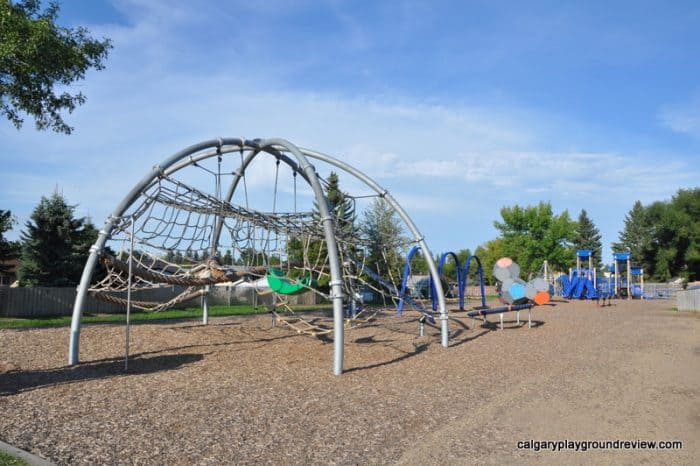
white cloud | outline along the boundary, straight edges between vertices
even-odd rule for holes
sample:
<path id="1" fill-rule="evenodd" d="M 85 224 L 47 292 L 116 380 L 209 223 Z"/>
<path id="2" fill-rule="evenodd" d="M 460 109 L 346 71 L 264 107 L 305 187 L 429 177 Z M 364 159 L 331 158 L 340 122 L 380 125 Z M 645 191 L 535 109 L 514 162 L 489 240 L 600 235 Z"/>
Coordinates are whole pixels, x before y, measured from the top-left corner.
<path id="1" fill-rule="evenodd" d="M 687 102 L 664 106 L 660 112 L 659 119 L 663 125 L 676 132 L 689 135 L 700 139 L 700 95 L 696 95 L 688 100 Z"/>
<path id="2" fill-rule="evenodd" d="M 645 202 L 667 197 L 680 187 L 692 185 L 700 176 L 696 168 L 671 153 L 640 154 L 617 147 L 593 150 L 584 143 L 570 150 L 570 141 L 581 141 L 581 121 L 575 129 L 549 113 L 509 103 L 492 106 L 461 101 L 434 103 L 428 96 L 310 90 L 281 78 L 290 70 L 304 70 L 306 57 L 253 58 L 264 36 L 244 37 L 255 28 L 230 10 L 210 12 L 201 5 L 130 0 L 116 2 L 130 24 L 90 29 L 113 38 L 116 46 L 104 72 L 91 73 L 81 87 L 89 102 L 67 118 L 77 131 L 69 137 L 33 131 L 29 125 L 19 133 L 7 125 L 0 126 L 0 162 L 5 168 L 0 175 L 0 199 L 20 217 L 26 218 L 40 197 L 51 193 L 58 183 L 72 203 L 80 204 L 78 215 L 91 214 L 98 225 L 152 166 L 190 144 L 216 137 L 282 137 L 302 147 L 319 150 L 355 166 L 392 192 L 407 211 L 423 220 L 418 226 L 430 239 L 431 233 L 447 242 L 451 234 L 471 248 L 490 238 L 501 205 L 528 204 L 551 200 L 557 207 L 575 213 L 592 205 L 591 211 L 617 210 L 620 221 L 600 226 L 605 235 L 617 232 L 625 213 L 637 198 Z M 661 120 L 671 129 L 700 136 L 700 99 L 663 109 Z M 251 189 L 260 192 L 272 185 L 270 164 L 253 167 L 249 180 Z M 360 49 L 373 46 L 362 27 L 339 14 L 353 40 L 349 47 Z M 273 3 L 247 2 L 240 7 L 257 15 L 282 14 Z M 340 184 L 353 194 L 372 194 L 360 183 L 343 176 Z M 297 194 L 309 203 L 310 190 L 300 186 Z M 287 178 L 280 188 L 287 196 L 293 191 Z M 212 35 L 213 28 L 226 28 L 226 35 Z M 450 212 L 460 213 L 446 220 Z"/>

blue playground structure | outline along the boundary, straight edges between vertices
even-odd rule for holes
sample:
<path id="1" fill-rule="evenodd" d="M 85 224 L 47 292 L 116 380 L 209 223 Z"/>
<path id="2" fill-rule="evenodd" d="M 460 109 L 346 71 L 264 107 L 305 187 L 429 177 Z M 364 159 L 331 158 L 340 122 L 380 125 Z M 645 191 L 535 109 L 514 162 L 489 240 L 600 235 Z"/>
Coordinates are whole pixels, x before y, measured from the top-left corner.
<path id="1" fill-rule="evenodd" d="M 613 254 L 613 265 L 608 268 L 609 277 L 598 277 L 595 269 L 592 264 L 592 250 L 577 250 L 577 267 L 571 270 L 569 275 L 560 276 L 557 280 L 558 288 L 561 292 L 561 296 L 568 299 L 610 299 L 614 297 L 629 299 L 633 298 L 650 299 L 644 293 L 644 275 L 642 267 L 631 266 L 631 254 L 627 252 L 618 252 Z M 588 259 L 588 268 L 581 268 L 581 259 Z"/>
<path id="2" fill-rule="evenodd" d="M 600 292 L 597 286 L 598 279 L 596 271 L 593 265 L 593 251 L 588 249 L 580 249 L 576 251 L 576 268 L 571 270 L 569 276 L 564 275 L 557 279 L 560 286 L 562 297 L 569 299 L 598 299 L 601 297 Z M 581 267 L 582 259 L 587 259 L 588 267 L 584 268 Z"/>

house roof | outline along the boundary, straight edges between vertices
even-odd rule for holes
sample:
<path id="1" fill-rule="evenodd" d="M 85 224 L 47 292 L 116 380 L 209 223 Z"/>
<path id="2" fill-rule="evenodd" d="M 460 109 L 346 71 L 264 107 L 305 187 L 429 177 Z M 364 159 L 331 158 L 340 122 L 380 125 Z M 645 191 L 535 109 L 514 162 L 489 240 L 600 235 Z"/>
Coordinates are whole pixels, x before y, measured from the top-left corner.
<path id="1" fill-rule="evenodd" d="M 21 261 L 18 259 L 11 259 L 4 261 L 0 261 L 0 265 L 7 266 L 9 266 L 8 270 L 0 271 L 0 273 L 4 274 L 15 275 L 19 269 L 21 265 Z"/>

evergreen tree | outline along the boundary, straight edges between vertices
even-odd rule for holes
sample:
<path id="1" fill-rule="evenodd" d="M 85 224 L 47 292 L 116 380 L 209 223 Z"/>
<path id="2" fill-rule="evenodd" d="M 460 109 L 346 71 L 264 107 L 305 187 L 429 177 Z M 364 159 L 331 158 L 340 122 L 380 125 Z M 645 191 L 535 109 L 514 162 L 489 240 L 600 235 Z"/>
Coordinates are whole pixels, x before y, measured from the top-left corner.
<path id="1" fill-rule="evenodd" d="M 21 286 L 73 286 L 78 284 L 91 246 L 95 241 L 98 233 L 97 229 L 83 218 L 79 219 L 74 218 L 74 206 L 69 206 L 62 195 L 55 193 L 49 198 L 43 197 L 25 225 L 26 229 L 21 235 L 22 243 L 22 265 L 18 273 Z"/>
<path id="2" fill-rule="evenodd" d="M 395 277 L 399 277 L 403 263 L 403 252 L 398 245 L 405 243 L 404 231 L 400 220 L 391 206 L 382 198 L 376 198 L 364 213 L 364 218 L 361 228 L 363 236 L 367 238 L 369 245 L 365 252 L 367 265 L 382 275 L 390 273 Z"/>
<path id="3" fill-rule="evenodd" d="M 168 262 L 173 263 L 175 263 L 175 253 L 172 249 L 168 249 L 163 259 Z"/>
<path id="4" fill-rule="evenodd" d="M 222 259 L 222 265 L 233 265 L 233 260 L 232 253 L 230 249 L 227 249 Z"/>
<path id="5" fill-rule="evenodd" d="M 624 228 L 619 237 L 620 241 L 612 245 L 614 251 L 629 251 L 634 264 L 643 267 L 646 276 L 659 281 L 665 281 L 678 276 L 690 281 L 700 279 L 700 188 L 686 190 L 682 189 L 669 201 L 657 201 L 645 207 L 638 200 L 625 218 Z"/>
<path id="6" fill-rule="evenodd" d="M 338 176 L 335 172 L 331 172 L 328 179 L 328 183 L 326 189 L 326 195 L 328 202 L 329 211 L 335 220 L 336 231 L 336 235 L 346 240 L 350 240 L 357 235 L 358 229 L 356 223 L 356 217 L 354 201 L 340 190 Z"/>
<path id="7" fill-rule="evenodd" d="M 354 238 L 358 238 L 359 230 L 356 219 L 354 200 L 340 189 L 339 176 L 334 172 L 330 172 L 325 188 L 325 195 L 329 212 L 333 219 L 336 237 L 340 239 L 338 244 L 341 254 L 353 256 L 357 254 Z M 327 254 L 327 249 L 325 239 L 312 239 L 310 242 L 307 238 L 292 236 L 288 240 L 286 249 L 288 260 L 294 263 L 303 263 L 305 259 L 309 263 L 313 264 L 320 260 L 322 263 Z M 314 202 L 313 220 L 315 224 L 322 228 L 320 210 L 316 202 Z M 319 280 L 318 287 L 323 290 L 330 278 L 324 275 Z M 296 278 L 303 273 L 298 270 L 293 270 L 288 273 L 290 277 Z"/>
<path id="8" fill-rule="evenodd" d="M 652 240 L 652 233 L 651 226 L 648 220 L 646 209 L 638 199 L 625 217 L 624 222 L 624 229 L 619 234 L 619 241 L 611 244 L 613 252 L 631 252 L 632 261 L 638 264 L 642 264 L 647 253 L 650 248 Z"/>
<path id="9" fill-rule="evenodd" d="M 602 250 L 601 235 L 597 227 L 589 217 L 585 209 L 582 209 L 577 220 L 576 232 L 573 243 L 575 249 L 585 249 L 592 250 L 593 264 L 596 269 L 601 269 L 602 265 Z"/>

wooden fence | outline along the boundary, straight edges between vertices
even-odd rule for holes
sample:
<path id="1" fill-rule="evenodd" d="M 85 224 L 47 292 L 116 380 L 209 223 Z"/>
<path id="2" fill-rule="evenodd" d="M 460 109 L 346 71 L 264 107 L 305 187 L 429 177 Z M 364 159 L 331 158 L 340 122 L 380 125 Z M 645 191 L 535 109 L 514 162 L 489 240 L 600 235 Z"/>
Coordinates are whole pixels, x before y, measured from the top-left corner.
<path id="1" fill-rule="evenodd" d="M 700 288 L 696 288 L 694 289 L 678 291 L 676 295 L 677 301 L 677 307 L 679 311 L 700 311 Z"/>
<path id="2" fill-rule="evenodd" d="M 0 286 L 0 317 L 25 317 L 60 316 L 71 315 L 77 291 L 76 288 L 33 287 L 29 288 L 11 288 L 7 286 Z M 209 295 L 209 305 L 233 305 L 248 304 L 252 306 L 263 306 L 272 304 L 273 295 L 261 295 L 252 288 L 247 288 L 220 286 L 212 286 Z M 165 302 L 183 291 L 182 287 L 171 286 L 156 289 L 136 291 L 132 293 L 132 299 L 139 301 L 150 301 Z M 84 313 L 94 314 L 103 313 L 125 313 L 125 305 L 105 302 L 88 295 Z M 291 296 L 289 300 L 290 304 L 308 305 L 321 303 L 321 298 L 314 293 L 306 293 L 298 295 Z M 201 298 L 195 298 L 179 304 L 174 308 L 201 307 Z M 118 297 L 126 298 L 125 292 Z"/>
<path id="3" fill-rule="evenodd" d="M 11 288 L 7 286 L 0 286 L 0 317 L 31 317 L 71 315 L 77 291 L 76 288 L 33 287 L 29 288 Z M 247 304 L 251 306 L 270 306 L 274 297 L 270 294 L 261 295 L 253 288 L 223 286 L 211 286 L 208 299 L 210 305 L 236 305 Z M 136 291 L 132 293 L 132 299 L 139 301 L 150 301 L 165 302 L 183 291 L 183 287 L 169 286 L 156 289 Z M 84 312 L 89 314 L 110 313 L 125 313 L 125 305 L 105 302 L 88 295 Z M 309 292 L 287 297 L 291 305 L 308 305 L 323 304 L 323 298 L 316 293 Z M 175 308 L 201 307 L 201 298 L 194 299 L 178 304 Z M 469 286 L 466 293 L 473 299 L 481 294 L 479 288 Z M 495 287 L 486 287 L 486 294 L 495 294 Z M 125 292 L 118 296 L 126 299 Z"/>

